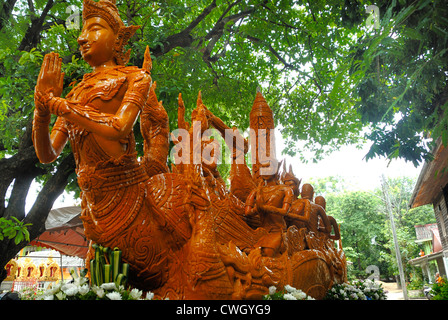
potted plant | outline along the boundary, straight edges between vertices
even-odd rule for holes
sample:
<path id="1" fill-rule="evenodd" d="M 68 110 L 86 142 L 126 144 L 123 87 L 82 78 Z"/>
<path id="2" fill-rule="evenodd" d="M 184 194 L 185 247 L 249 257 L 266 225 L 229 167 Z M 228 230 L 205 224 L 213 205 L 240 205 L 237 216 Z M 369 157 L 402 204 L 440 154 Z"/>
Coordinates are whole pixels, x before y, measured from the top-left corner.
<path id="1" fill-rule="evenodd" d="M 412 273 L 410 274 L 411 282 L 407 284 L 407 288 L 408 296 L 410 299 L 415 298 L 419 298 L 424 296 L 423 291 L 423 280 L 421 276 L 417 273 Z"/>

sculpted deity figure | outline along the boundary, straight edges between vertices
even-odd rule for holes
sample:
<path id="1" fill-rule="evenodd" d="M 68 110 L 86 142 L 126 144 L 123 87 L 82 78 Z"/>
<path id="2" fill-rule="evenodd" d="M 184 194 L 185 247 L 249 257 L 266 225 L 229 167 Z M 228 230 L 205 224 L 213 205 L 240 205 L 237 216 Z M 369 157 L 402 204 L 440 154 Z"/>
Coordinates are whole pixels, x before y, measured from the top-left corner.
<path id="1" fill-rule="evenodd" d="M 63 79 L 64 75 L 61 71 L 61 59 L 56 52 L 47 54 L 44 59 L 35 90 L 35 105 L 33 129 L 33 140 L 38 158 L 43 163 L 55 161 L 69 139 L 75 157 L 78 182 L 82 192 L 82 218 L 86 236 L 92 241 L 113 247 L 119 245 L 126 246 L 140 233 L 147 233 L 140 241 L 149 241 L 150 236 L 144 225 L 148 215 L 138 215 L 142 211 L 147 211 L 144 201 L 146 191 L 144 182 L 153 175 L 152 168 L 157 167 L 158 173 L 166 171 L 166 156 L 168 148 L 160 148 L 168 139 L 166 112 L 159 112 L 159 128 L 148 128 L 148 120 L 154 122 L 155 115 L 149 115 L 153 110 L 164 111 L 162 106 L 156 99 L 149 72 L 152 64 L 148 49 L 142 68 L 126 65 L 131 51 L 124 52 L 124 45 L 139 27 L 133 26 L 125 27 L 114 3 L 104 0 L 99 1 L 85 0 L 83 12 L 83 27 L 78 40 L 82 57 L 93 68 L 64 98 L 60 98 L 63 88 Z M 133 250 L 127 250 L 126 257 L 132 267 L 142 269 L 155 259 L 164 259 L 140 252 L 146 245 L 142 243 L 143 247 L 133 245 Z M 145 140 L 145 149 L 144 166 L 137 161 L 133 127 L 140 113 L 142 116 L 142 129 Z M 49 134 L 50 114 L 56 115 L 57 119 Z M 124 233 L 134 228 L 134 235 Z M 157 152 L 151 153 L 151 147 L 157 148 Z"/>
<path id="2" fill-rule="evenodd" d="M 32 137 L 37 156 L 43 164 L 52 162 L 60 155 L 66 143 L 70 142 L 76 163 L 76 171 L 81 192 L 81 214 L 85 235 L 90 241 L 104 247 L 121 249 L 123 261 L 130 265 L 128 284 L 140 289 L 153 291 L 158 298 L 193 299 L 261 298 L 271 285 L 282 286 L 289 284 L 319 298 L 323 297 L 333 281 L 341 281 L 333 276 L 336 269 L 344 276 L 345 264 L 335 267 L 334 254 L 328 254 L 324 246 L 305 247 L 304 238 L 312 244 L 312 231 L 331 232 L 324 208 L 308 199 L 298 199 L 300 181 L 292 175 L 284 175 L 280 181 L 278 173 L 265 175 L 266 168 L 278 163 L 273 153 L 267 151 L 274 143 L 273 114 L 262 95 L 258 91 L 251 114 L 251 127 L 258 142 L 268 136 L 270 141 L 261 150 L 251 173 L 244 159 L 250 145 L 235 128 L 231 129 L 204 106 L 200 93 L 189 124 L 184 120 L 185 107 L 179 94 L 178 127 L 187 133 L 181 141 L 174 139 L 175 144 L 189 140 L 189 146 L 181 156 L 189 161 L 168 167 L 169 133 L 168 116 L 162 104 L 157 98 L 150 73 L 153 64 L 147 47 L 142 67 L 126 66 L 131 53 L 123 48 L 138 27 L 125 25 L 120 18 L 114 0 L 84 0 L 83 25 L 78 41 L 82 57 L 93 69 L 62 98 L 63 84 L 62 62 L 57 53 L 49 53 L 44 58 L 35 89 L 35 105 Z M 230 176 L 230 193 L 217 169 L 220 146 L 214 139 L 202 139 L 210 125 L 218 130 L 231 150 L 233 159 Z M 133 128 L 138 118 L 144 142 L 144 155 L 138 160 Z M 291 225 L 288 237 L 286 219 L 306 223 L 300 230 Z M 330 239 L 325 238 L 327 247 L 335 246 Z M 343 262 L 344 253 L 340 251 L 337 258 Z M 56 118 L 54 125 L 50 125 L 52 113 Z M 323 230 L 319 225 L 319 217 L 324 222 Z M 86 260 L 94 257 L 91 249 Z M 271 163 L 263 164 L 264 159 L 272 159 Z M 257 188 L 256 181 L 262 181 Z"/>
<path id="3" fill-rule="evenodd" d="M 257 245 L 261 247 L 263 255 L 271 257 L 279 254 L 284 250 L 283 245 L 283 234 L 286 230 L 286 225 L 285 218 L 290 208 L 298 186 L 292 187 L 278 183 L 278 169 L 276 174 L 268 175 L 260 175 L 262 181 L 257 188 L 250 193 L 246 201 L 245 214 L 248 216 L 259 214 L 261 221 L 261 227 L 265 229 L 268 233 L 266 236 L 262 237 Z"/>

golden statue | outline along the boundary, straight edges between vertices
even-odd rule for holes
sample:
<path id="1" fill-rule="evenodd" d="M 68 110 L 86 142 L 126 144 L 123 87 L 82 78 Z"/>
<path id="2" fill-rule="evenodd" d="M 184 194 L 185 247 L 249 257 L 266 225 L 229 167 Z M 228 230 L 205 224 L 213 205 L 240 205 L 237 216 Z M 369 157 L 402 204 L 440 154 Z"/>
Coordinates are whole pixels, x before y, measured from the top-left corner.
<path id="1" fill-rule="evenodd" d="M 7 276 L 4 281 L 13 281 L 16 279 L 18 270 L 18 264 L 16 259 L 12 259 L 6 264 L 5 268 L 7 272 Z"/>
<path id="2" fill-rule="evenodd" d="M 82 218 L 86 235 L 91 242 L 109 248 L 119 248 L 122 252 L 122 260 L 130 265 L 129 284 L 143 290 L 151 290 L 158 298 L 181 299 L 238 299 L 261 298 L 272 284 L 280 288 L 288 284 L 300 289 L 317 299 L 322 298 L 333 283 L 345 281 L 346 269 L 342 251 L 337 251 L 329 233 L 286 224 L 286 218 L 297 200 L 298 190 L 286 179 L 282 182 L 277 172 L 272 177 L 262 173 L 272 165 L 278 170 L 275 154 L 270 152 L 274 136 L 272 112 L 259 91 L 251 115 L 251 128 L 255 133 L 255 146 L 264 139 L 269 140 L 255 158 L 253 175 L 243 157 L 248 151 L 248 143 L 235 128 L 231 129 L 209 111 L 199 94 L 196 110 L 191 115 L 191 125 L 185 122 L 185 109 L 180 95 L 178 125 L 186 139 L 174 137 L 177 148 L 183 146 L 178 162 L 169 171 L 167 164 L 170 136 L 167 113 L 157 98 L 150 74 L 152 63 L 148 48 L 142 67 L 126 66 L 130 53 L 123 48 L 138 26 L 124 26 L 114 2 L 105 0 L 84 0 L 82 31 L 78 39 L 82 56 L 93 69 L 62 99 L 63 77 L 60 58 L 56 52 L 45 55 L 36 86 L 33 131 L 34 146 L 41 162 L 47 163 L 55 160 L 69 140 L 76 162 L 76 171 L 82 199 Z M 216 168 L 219 147 L 214 139 L 201 139 L 208 128 L 213 127 L 224 136 L 230 132 L 237 143 L 225 140 L 233 154 L 229 192 Z M 139 116 L 141 120 L 141 130 L 144 140 L 144 156 L 139 160 L 136 153 L 133 127 Z M 55 124 L 50 128 L 50 114 L 58 116 Z M 90 249 L 87 259 L 93 258 L 94 251 Z"/>
<path id="3" fill-rule="evenodd" d="M 39 264 L 38 269 L 38 275 L 37 277 L 39 281 L 56 281 L 60 279 L 61 278 L 60 273 L 60 266 L 55 262 L 51 256 L 44 261 Z"/>
<path id="4" fill-rule="evenodd" d="M 36 279 L 38 275 L 38 270 L 34 262 L 29 258 L 24 258 L 19 260 L 18 265 L 18 276 L 16 280 L 21 281 L 28 281 L 34 279 Z"/>

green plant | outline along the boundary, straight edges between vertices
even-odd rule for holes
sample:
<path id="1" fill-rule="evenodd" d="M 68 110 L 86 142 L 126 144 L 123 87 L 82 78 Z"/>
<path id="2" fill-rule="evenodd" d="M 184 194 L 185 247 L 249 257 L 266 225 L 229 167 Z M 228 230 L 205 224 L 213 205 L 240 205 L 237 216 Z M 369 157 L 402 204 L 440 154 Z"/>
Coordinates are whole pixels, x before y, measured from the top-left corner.
<path id="1" fill-rule="evenodd" d="M 100 286 L 104 283 L 116 282 L 115 283 L 117 287 L 121 285 L 126 286 L 129 270 L 129 266 L 127 263 L 123 263 L 121 259 L 122 253 L 120 249 L 116 247 L 112 251 L 110 248 L 101 246 L 96 244 L 91 245 L 95 250 L 95 258 L 90 260 L 90 280 L 92 285 Z"/>
<path id="2" fill-rule="evenodd" d="M 415 272 L 410 274 L 411 281 L 410 282 L 407 286 L 407 289 L 410 290 L 419 290 L 423 289 L 423 280 L 420 273 L 415 273 Z"/>
<path id="3" fill-rule="evenodd" d="M 143 294 L 142 290 L 127 288 L 122 285 L 118 285 L 114 282 L 103 283 L 100 285 L 89 285 L 89 280 L 86 276 L 88 269 L 84 269 L 79 277 L 73 268 L 70 272 L 74 280 L 67 283 L 56 283 L 51 286 L 45 291 L 34 296 L 34 300 L 146 300 L 153 299 L 154 294 L 150 292 Z M 22 297 L 22 299 L 27 299 L 28 296 Z"/>
<path id="4" fill-rule="evenodd" d="M 432 289 L 430 293 L 433 297 L 432 300 L 448 300 L 448 283 L 446 278 L 441 278 L 443 279 L 439 281 L 434 284 L 433 283 Z"/>
<path id="5" fill-rule="evenodd" d="M 30 235 L 28 229 L 26 228 L 32 224 L 25 224 L 21 221 L 19 221 L 16 217 L 12 217 L 12 219 L 7 219 L 2 217 L 0 220 L 0 241 L 6 238 L 10 239 L 14 239 L 16 245 L 25 240 L 30 242 Z"/>

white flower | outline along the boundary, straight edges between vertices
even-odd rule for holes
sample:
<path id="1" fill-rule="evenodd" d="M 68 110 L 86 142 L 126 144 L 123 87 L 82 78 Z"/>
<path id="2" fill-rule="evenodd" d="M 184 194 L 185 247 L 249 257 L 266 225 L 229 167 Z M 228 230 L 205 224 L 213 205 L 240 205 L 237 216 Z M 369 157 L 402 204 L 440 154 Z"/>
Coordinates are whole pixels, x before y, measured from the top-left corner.
<path id="1" fill-rule="evenodd" d="M 287 294 L 284 294 L 283 298 L 286 300 L 297 300 L 296 297 L 295 298 L 292 294 L 288 293 L 285 293 Z"/>
<path id="2" fill-rule="evenodd" d="M 83 286 L 79 287 L 79 292 L 82 296 L 83 295 L 87 294 L 90 290 L 90 289 L 88 284 L 84 284 Z"/>
<path id="3" fill-rule="evenodd" d="M 88 281 L 89 280 L 85 277 L 79 277 L 74 280 L 74 284 L 80 287 L 87 283 Z"/>
<path id="4" fill-rule="evenodd" d="M 60 283 L 56 285 L 53 285 L 49 288 L 46 290 L 45 295 L 53 295 L 59 291 L 60 291 L 62 284 Z"/>
<path id="5" fill-rule="evenodd" d="M 66 284 L 61 288 L 64 293 L 68 296 L 75 296 L 78 292 L 78 287 L 76 285 L 72 284 Z"/>
<path id="6" fill-rule="evenodd" d="M 147 292 L 146 297 L 147 300 L 152 300 L 154 297 L 154 293 L 150 292 Z"/>
<path id="7" fill-rule="evenodd" d="M 54 295 L 53 294 L 51 295 L 45 295 L 43 298 L 43 300 L 54 300 Z"/>
<path id="8" fill-rule="evenodd" d="M 104 289 L 97 286 L 93 286 L 92 288 L 92 292 L 93 290 L 94 292 L 99 298 L 103 298 L 105 294 L 105 293 Z"/>
<path id="9" fill-rule="evenodd" d="M 121 294 L 119 292 L 115 291 L 112 292 L 108 293 L 107 292 L 106 297 L 107 297 L 111 300 L 122 300 Z"/>
<path id="10" fill-rule="evenodd" d="M 66 296 L 64 292 L 63 291 L 59 291 L 59 292 L 54 295 L 59 299 L 57 300 L 64 300 Z"/>
<path id="11" fill-rule="evenodd" d="M 142 295 L 142 291 L 135 288 L 130 291 L 130 297 L 135 300 L 136 300 L 140 299 Z"/>
<path id="12" fill-rule="evenodd" d="M 290 293 L 291 293 L 295 291 L 297 290 L 293 287 L 289 285 L 287 285 L 283 288 Z"/>
<path id="13" fill-rule="evenodd" d="M 101 284 L 101 288 L 105 290 L 117 290 L 117 288 L 114 282 L 108 282 L 110 283 L 105 283 Z"/>
<path id="14" fill-rule="evenodd" d="M 275 286 L 270 286 L 269 289 L 269 295 L 272 295 L 276 293 L 277 289 Z"/>
<path id="15" fill-rule="evenodd" d="M 297 290 L 291 294 L 298 300 L 304 300 L 306 298 L 306 294 L 302 291 L 301 290 Z"/>

